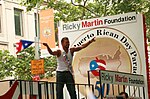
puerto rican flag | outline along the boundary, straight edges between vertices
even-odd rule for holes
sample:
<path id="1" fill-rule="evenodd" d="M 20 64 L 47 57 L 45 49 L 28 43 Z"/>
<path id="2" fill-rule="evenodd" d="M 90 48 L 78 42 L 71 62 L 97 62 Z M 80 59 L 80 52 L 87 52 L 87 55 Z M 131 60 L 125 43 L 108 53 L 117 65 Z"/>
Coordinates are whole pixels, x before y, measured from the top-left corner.
<path id="1" fill-rule="evenodd" d="M 23 50 L 23 49 L 27 48 L 33 43 L 35 42 L 32 41 L 24 40 L 20 40 L 20 42 L 16 43 L 16 54 Z"/>

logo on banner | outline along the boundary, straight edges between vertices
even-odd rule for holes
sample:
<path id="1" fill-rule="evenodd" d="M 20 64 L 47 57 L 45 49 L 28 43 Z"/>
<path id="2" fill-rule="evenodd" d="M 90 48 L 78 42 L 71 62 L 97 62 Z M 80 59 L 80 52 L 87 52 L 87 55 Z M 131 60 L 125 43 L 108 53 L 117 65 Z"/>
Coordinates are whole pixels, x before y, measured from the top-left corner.
<path id="1" fill-rule="evenodd" d="M 52 33 L 51 34 L 51 29 L 44 29 L 43 32 L 43 36 L 48 38 Z"/>
<path id="2" fill-rule="evenodd" d="M 135 74 L 141 72 L 141 61 L 138 50 L 132 40 L 122 32 L 116 29 L 111 28 L 107 28 L 103 27 L 104 28 L 96 28 L 84 33 L 74 42 L 72 46 L 79 46 L 83 44 L 94 37 L 97 37 L 96 42 L 92 43 L 92 45 L 85 49 L 87 53 L 94 53 L 90 55 L 92 56 L 87 57 L 83 57 L 83 51 L 79 52 L 82 56 L 78 55 L 81 57 L 78 66 L 79 66 L 78 68 L 80 71 L 81 72 L 83 71 L 82 66 L 86 66 L 82 64 L 90 65 L 90 69 L 92 70 L 97 70 L 97 69 L 119 71 L 129 72 Z M 99 75 L 95 72 L 97 71 L 93 71 L 93 75 Z M 97 59 L 95 61 L 95 57 L 96 55 Z M 82 72 L 81 74 L 85 76 Z M 88 68 L 87 69 L 88 71 Z"/>
<path id="3" fill-rule="evenodd" d="M 105 70 L 106 68 L 106 62 L 104 60 L 98 59 L 96 56 L 96 60 L 92 60 L 90 63 L 90 69 L 93 75 L 95 76 L 99 76 L 99 70 Z"/>
<path id="4" fill-rule="evenodd" d="M 141 61 L 138 50 L 137 49 L 133 41 L 124 33 L 118 30 L 113 28 L 103 27 L 99 27 L 87 31 L 83 33 L 73 42 L 71 46 L 76 46 L 74 47 L 80 46 L 85 43 L 92 39 L 92 38 L 96 37 L 96 41 L 94 42 L 85 49 L 82 50 L 75 55 L 74 58 L 75 63 L 73 64 L 73 68 L 77 70 L 81 77 L 86 80 L 88 76 L 87 75 L 87 71 L 92 70 L 90 75 L 91 79 L 90 79 L 93 84 L 95 84 L 95 90 L 97 90 L 96 97 L 100 97 L 99 91 L 100 93 L 99 79 L 99 70 L 106 70 L 117 71 L 135 74 L 140 74 L 142 70 L 141 67 Z M 103 94 L 101 95 L 108 94 L 109 92 L 110 87 L 108 83 L 108 85 L 104 85 L 102 86 Z M 80 77 L 76 77 L 77 82 L 78 81 L 82 81 Z M 106 86 L 106 93 L 104 90 L 103 86 Z"/>

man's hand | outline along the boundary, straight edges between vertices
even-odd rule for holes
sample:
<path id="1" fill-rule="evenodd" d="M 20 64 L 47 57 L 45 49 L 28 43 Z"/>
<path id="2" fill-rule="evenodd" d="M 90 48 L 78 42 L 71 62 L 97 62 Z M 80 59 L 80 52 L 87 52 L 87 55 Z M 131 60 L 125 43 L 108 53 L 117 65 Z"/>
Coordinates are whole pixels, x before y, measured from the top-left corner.
<path id="1" fill-rule="evenodd" d="M 43 45 L 47 47 L 49 45 L 47 43 L 43 43 Z"/>
<path id="2" fill-rule="evenodd" d="M 93 42 L 97 41 L 95 39 L 97 38 L 95 37 L 93 38 L 89 41 L 87 43 L 80 45 L 82 46 L 70 48 L 72 55 L 74 54 L 72 53 L 79 51 L 84 48 L 85 48 Z"/>
<path id="3" fill-rule="evenodd" d="M 52 55 L 56 55 L 58 58 L 61 54 L 61 51 L 60 50 L 52 51 L 50 47 L 49 47 L 47 43 L 42 43 L 43 45 L 47 47 L 48 52 Z"/>

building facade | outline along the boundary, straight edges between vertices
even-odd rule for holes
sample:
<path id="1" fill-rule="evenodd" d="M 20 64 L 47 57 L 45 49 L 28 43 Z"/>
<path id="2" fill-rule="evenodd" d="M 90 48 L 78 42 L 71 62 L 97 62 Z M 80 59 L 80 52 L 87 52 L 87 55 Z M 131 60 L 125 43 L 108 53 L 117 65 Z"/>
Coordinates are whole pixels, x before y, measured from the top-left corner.
<path id="1" fill-rule="evenodd" d="M 33 12 L 35 11 L 29 12 L 26 11 L 26 7 L 20 5 L 20 2 L 17 0 L 0 0 L 0 49 L 2 49 L 9 50 L 10 54 L 15 55 L 16 51 L 14 45 L 17 41 L 18 43 L 20 39 L 30 40 L 33 41 L 36 35 L 36 27 L 35 29 L 36 23 L 36 13 Z"/>

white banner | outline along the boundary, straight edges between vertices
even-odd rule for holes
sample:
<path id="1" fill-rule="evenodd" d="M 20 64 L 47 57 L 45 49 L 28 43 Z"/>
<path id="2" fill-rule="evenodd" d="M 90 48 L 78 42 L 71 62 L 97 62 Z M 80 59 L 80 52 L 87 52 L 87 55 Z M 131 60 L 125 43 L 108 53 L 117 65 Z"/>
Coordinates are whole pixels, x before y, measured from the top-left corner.
<path id="1" fill-rule="evenodd" d="M 59 33 L 59 43 L 61 46 L 61 42 L 60 42 L 63 37 L 68 37 L 70 41 L 70 47 L 75 47 L 80 46 L 95 37 L 96 37 L 96 41 L 91 44 L 87 47 L 76 53 L 75 53 L 73 62 L 73 66 L 75 78 L 76 83 L 88 83 L 87 80 L 88 79 L 87 72 L 89 70 L 107 70 L 136 74 L 144 75 L 144 81 L 146 82 L 147 81 L 146 65 L 147 61 L 145 51 L 146 46 L 144 30 L 143 21 L 143 15 L 141 14 L 136 14 L 134 11 L 130 13 L 123 14 L 117 15 L 104 17 L 84 20 L 67 23 L 60 22 Z M 91 83 L 95 85 L 98 83 L 98 71 L 93 71 L 90 76 L 91 78 Z M 147 90 L 147 83 L 146 83 L 145 84 L 145 92 L 149 92 Z"/>
<path id="2" fill-rule="evenodd" d="M 126 85 L 133 86 L 144 87 L 144 77 L 141 75 L 131 74 L 119 72 L 109 71 L 104 70 L 106 71 L 101 70 L 100 72 L 101 82 L 102 83 L 116 84 L 121 85 Z"/>

